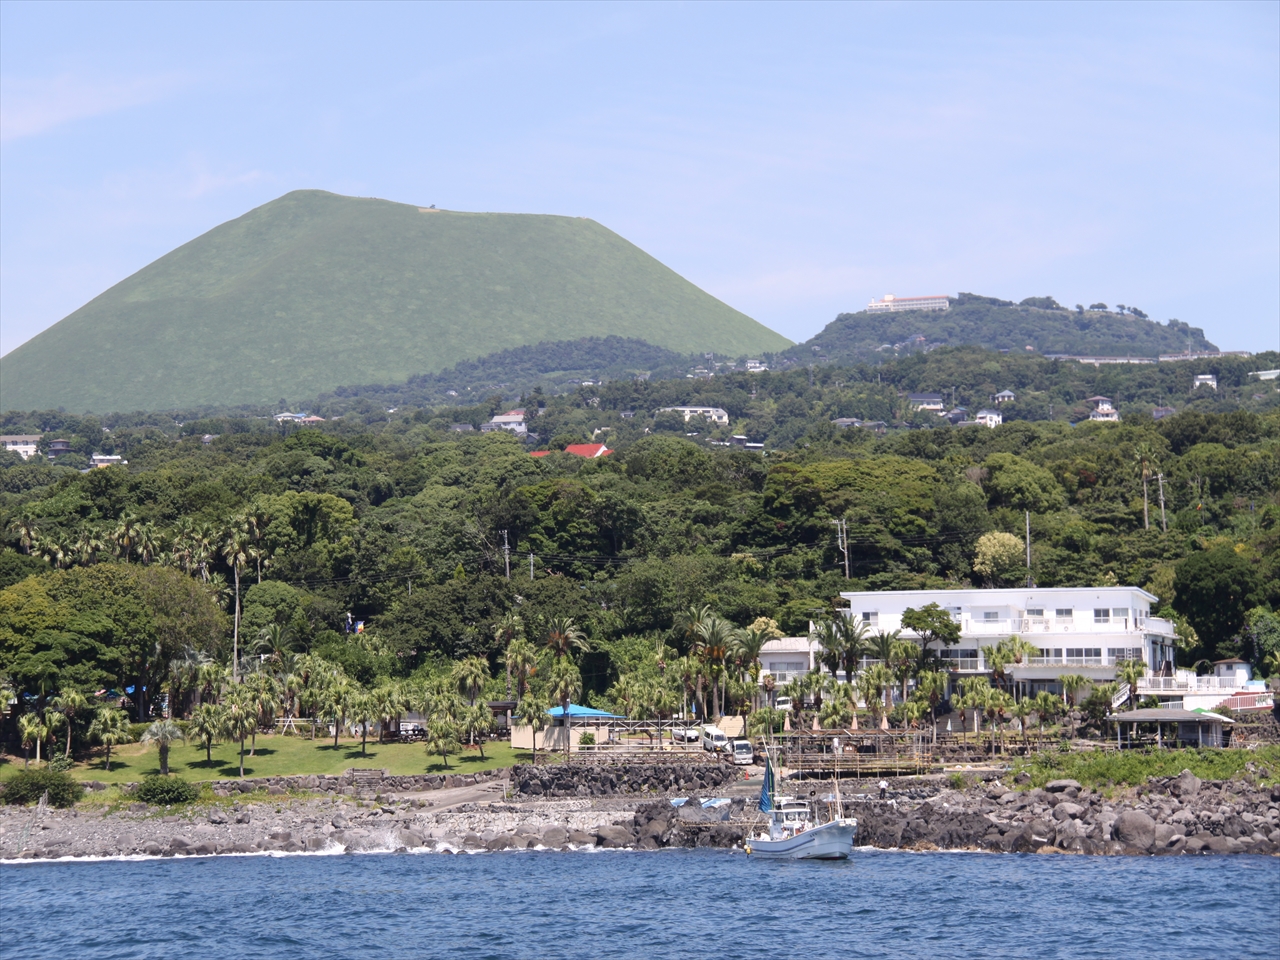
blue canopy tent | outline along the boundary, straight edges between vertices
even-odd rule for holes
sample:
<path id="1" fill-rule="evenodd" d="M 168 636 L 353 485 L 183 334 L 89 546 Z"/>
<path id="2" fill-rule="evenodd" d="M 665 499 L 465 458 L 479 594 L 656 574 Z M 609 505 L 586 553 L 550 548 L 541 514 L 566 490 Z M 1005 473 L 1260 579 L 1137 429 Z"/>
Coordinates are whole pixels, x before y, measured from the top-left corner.
<path id="1" fill-rule="evenodd" d="M 613 714 L 597 709 L 571 703 L 568 706 L 568 716 L 569 720 L 588 719 L 627 719 L 623 716 Z M 565 708 L 558 706 L 547 711 L 548 715 L 558 720 L 563 720 L 565 716 Z"/>

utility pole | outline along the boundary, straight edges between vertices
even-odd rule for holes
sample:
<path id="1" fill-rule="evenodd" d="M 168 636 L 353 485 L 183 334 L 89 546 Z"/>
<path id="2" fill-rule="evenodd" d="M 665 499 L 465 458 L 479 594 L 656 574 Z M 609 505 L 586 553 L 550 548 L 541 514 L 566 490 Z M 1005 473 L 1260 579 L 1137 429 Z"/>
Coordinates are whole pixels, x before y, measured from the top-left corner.
<path id="1" fill-rule="evenodd" d="M 1029 511 L 1024 511 L 1025 517 L 1025 535 L 1026 563 L 1027 573 L 1026 584 L 1028 588 L 1032 588 L 1034 585 L 1031 572 L 1031 547 L 1030 534 Z"/>
<path id="2" fill-rule="evenodd" d="M 1163 532 L 1167 533 L 1167 526 L 1165 510 L 1165 503 L 1163 491 L 1163 474 L 1161 473 L 1156 476 L 1158 484 L 1161 513 L 1161 522 Z"/>
<path id="3" fill-rule="evenodd" d="M 529 552 L 529 578 L 531 582 L 534 580 L 534 556 L 533 552 Z"/>
<path id="4" fill-rule="evenodd" d="M 844 561 L 844 569 L 846 580 L 850 578 L 849 565 L 847 530 L 847 519 L 832 520 L 837 532 L 837 544 L 843 555 Z"/>
<path id="5" fill-rule="evenodd" d="M 504 529 L 502 533 L 504 540 L 503 548 L 504 556 L 504 562 L 506 579 L 510 581 L 510 549 L 508 541 L 508 531 Z"/>

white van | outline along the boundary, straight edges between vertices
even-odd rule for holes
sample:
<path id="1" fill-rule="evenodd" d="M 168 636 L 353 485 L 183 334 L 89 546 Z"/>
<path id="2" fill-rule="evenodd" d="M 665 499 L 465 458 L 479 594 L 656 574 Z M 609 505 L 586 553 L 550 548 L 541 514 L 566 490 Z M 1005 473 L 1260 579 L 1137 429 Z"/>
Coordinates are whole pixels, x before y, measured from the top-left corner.
<path id="1" fill-rule="evenodd" d="M 776 701 L 776 709 L 783 711 L 790 711 L 792 708 L 792 699 L 787 696 L 779 696 Z"/>
<path id="2" fill-rule="evenodd" d="M 750 741 L 745 739 L 734 739 L 731 744 L 731 754 L 734 765 L 751 765 L 754 761 L 754 750 Z"/>
<path id="3" fill-rule="evenodd" d="M 701 742 L 704 750 L 713 752 L 728 750 L 729 741 L 725 733 L 713 725 L 704 725 L 702 728 Z"/>

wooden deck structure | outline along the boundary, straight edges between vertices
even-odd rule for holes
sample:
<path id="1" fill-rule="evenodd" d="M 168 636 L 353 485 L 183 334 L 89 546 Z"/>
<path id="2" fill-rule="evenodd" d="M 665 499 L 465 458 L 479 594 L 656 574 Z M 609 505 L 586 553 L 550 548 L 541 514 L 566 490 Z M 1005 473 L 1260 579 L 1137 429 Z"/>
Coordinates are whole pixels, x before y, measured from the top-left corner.
<path id="1" fill-rule="evenodd" d="M 918 732 L 894 732 L 835 730 L 807 732 L 780 736 L 774 741 L 779 749 L 779 764 L 800 777 L 848 776 L 861 778 L 883 776 L 917 775 L 930 772 L 935 765 L 929 736 Z"/>

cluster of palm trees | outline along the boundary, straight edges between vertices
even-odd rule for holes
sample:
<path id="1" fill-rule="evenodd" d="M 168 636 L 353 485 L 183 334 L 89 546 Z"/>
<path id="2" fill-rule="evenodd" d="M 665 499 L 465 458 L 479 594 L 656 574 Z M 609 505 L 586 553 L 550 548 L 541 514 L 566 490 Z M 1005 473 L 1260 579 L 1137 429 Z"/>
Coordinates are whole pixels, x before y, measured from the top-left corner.
<path id="1" fill-rule="evenodd" d="M 19 737 L 24 749 L 24 767 L 29 765 L 31 747 L 35 747 L 35 760 L 40 764 L 45 741 L 51 741 L 48 756 L 50 760 L 54 759 L 53 738 L 59 737 L 64 729 L 66 736 L 62 757 L 63 762 L 70 762 L 73 731 L 77 725 L 83 726 L 88 721 L 85 732 L 90 739 L 106 746 L 106 770 L 110 770 L 111 748 L 133 740 L 130 722 L 125 711 L 112 704 L 98 704 L 76 689 L 66 689 L 19 716 L 17 722 Z M 7 702 L 13 691 L 0 685 L 0 696 Z"/>
<path id="2" fill-rule="evenodd" d="M 259 584 L 272 561 L 272 551 L 266 533 L 272 517 L 256 502 L 251 507 L 219 524 L 199 522 L 183 516 L 173 528 L 165 529 L 127 513 L 112 524 L 83 526 L 71 532 L 60 528 L 43 533 L 38 517 L 25 512 L 12 521 L 9 531 L 24 552 L 44 559 L 58 569 L 89 565 L 111 559 L 144 565 L 155 563 L 180 569 L 206 583 L 222 603 L 233 600 L 233 669 L 238 669 L 240 655 L 241 575 L 252 569 Z M 210 569 L 221 560 L 233 578 L 230 587 L 224 574 Z"/>
<path id="3" fill-rule="evenodd" d="M 336 749 L 343 730 L 359 731 L 362 755 L 367 755 L 370 726 L 376 726 L 379 743 L 408 713 L 416 713 L 425 720 L 427 752 L 439 755 L 447 769 L 449 755 L 459 752 L 463 739 L 479 747 L 482 758 L 484 740 L 494 727 L 492 711 L 480 698 L 490 678 L 488 662 L 480 656 L 459 661 L 448 674 L 417 681 L 387 681 L 364 686 L 338 664 L 313 655 L 279 652 L 262 658 L 242 674 L 211 661 L 196 669 L 201 702 L 192 709 L 186 731 L 187 737 L 206 751 L 206 764 L 212 765 L 212 745 L 225 739 L 239 744 L 239 772 L 244 777 L 244 755 L 255 756 L 257 732 L 282 727 L 281 733 L 302 733 L 307 726 L 314 741 L 320 723 L 329 725 Z M 268 627 L 259 646 L 279 650 L 279 637 Z"/>

